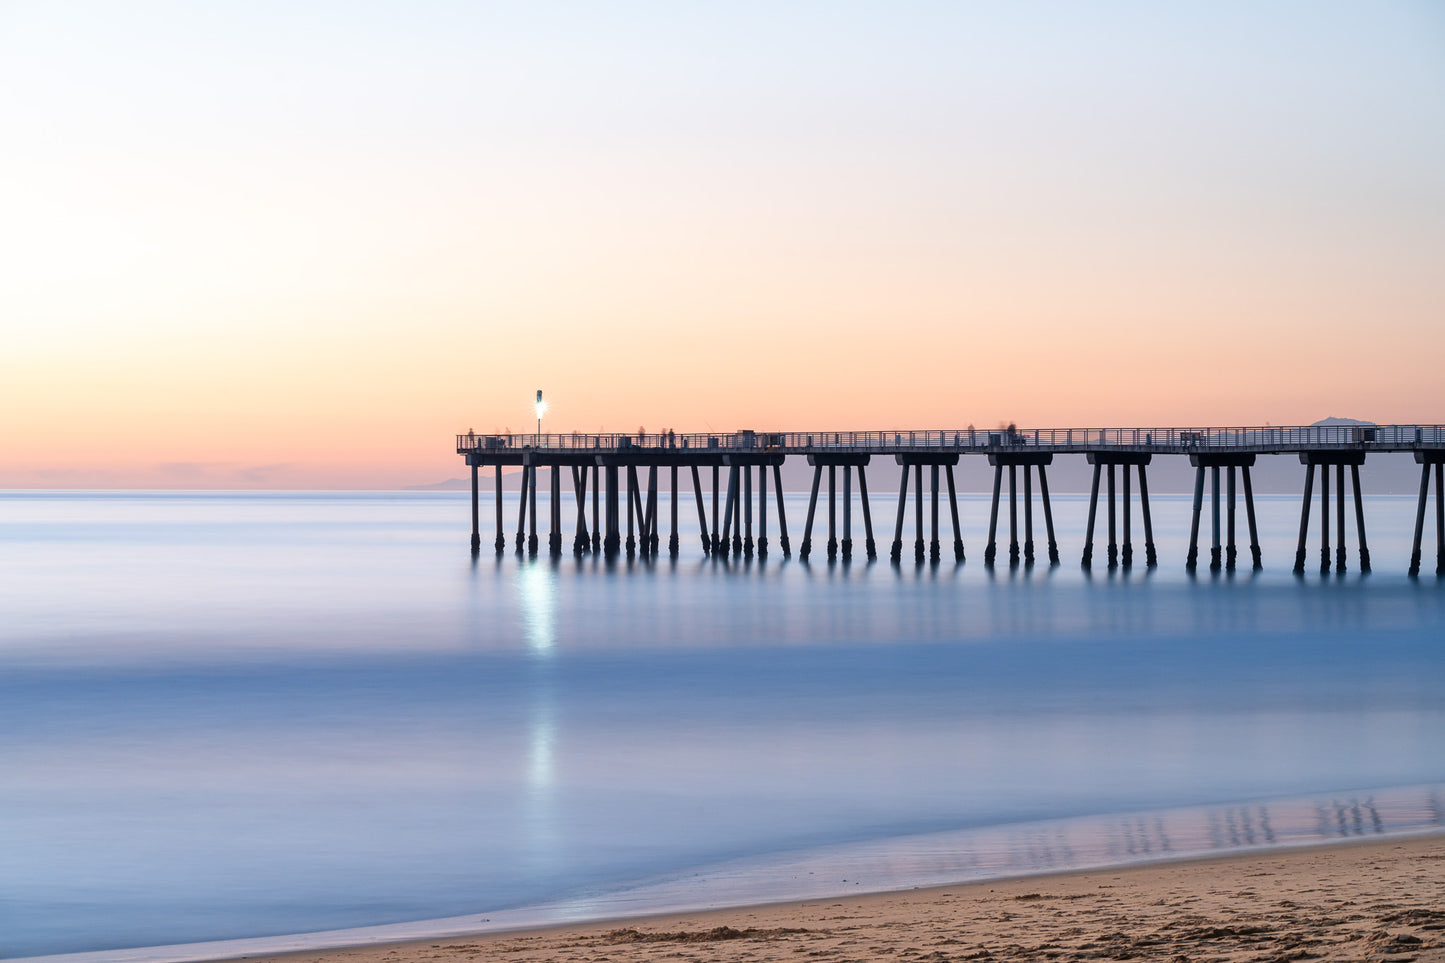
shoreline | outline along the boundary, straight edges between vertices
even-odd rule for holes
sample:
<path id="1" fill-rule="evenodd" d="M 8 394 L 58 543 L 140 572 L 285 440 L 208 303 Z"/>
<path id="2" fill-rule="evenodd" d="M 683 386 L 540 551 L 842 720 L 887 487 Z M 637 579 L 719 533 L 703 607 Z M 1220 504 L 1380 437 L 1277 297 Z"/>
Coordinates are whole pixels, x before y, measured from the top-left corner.
<path id="1" fill-rule="evenodd" d="M 1445 832 L 1428 834 L 1342 840 L 1259 851 L 1229 853 L 849 896 L 540 926 L 495 932 L 230 957 L 222 963 L 406 963 L 499 956 L 523 962 L 564 959 L 606 960 L 615 963 L 665 959 L 786 960 L 800 956 L 853 959 L 891 955 L 932 960 L 1139 958 L 1184 960 L 1206 952 L 1213 961 L 1320 958 L 1445 962 Z"/>
<path id="2" fill-rule="evenodd" d="M 937 961 L 960 960 L 1127 958 L 1193 959 L 1207 947 L 1210 960 L 1362 959 L 1445 963 L 1445 830 L 1433 829 L 1144 860 L 881 891 L 679 911 L 612 913 L 585 920 L 530 921 L 399 935 L 410 923 L 294 935 L 17 958 L 58 963 L 160 963 L 164 961 L 212 961 L 216 963 L 426 963 L 499 955 L 522 962 L 570 959 L 633 963 L 668 958 L 753 961 L 791 960 L 800 955 L 853 959 L 894 954 Z"/>

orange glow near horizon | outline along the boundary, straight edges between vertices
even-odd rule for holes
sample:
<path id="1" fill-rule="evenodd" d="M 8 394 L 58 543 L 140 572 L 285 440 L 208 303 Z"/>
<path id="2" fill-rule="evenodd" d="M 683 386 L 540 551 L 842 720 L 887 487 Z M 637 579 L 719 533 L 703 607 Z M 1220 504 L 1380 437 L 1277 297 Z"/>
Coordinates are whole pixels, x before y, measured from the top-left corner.
<path id="1" fill-rule="evenodd" d="M 16 136 L 0 187 L 1 231 L 0 488 L 393 488 L 461 475 L 453 434 L 533 429 L 535 389 L 546 389 L 548 431 L 923 428 L 1306 424 L 1331 415 L 1397 423 L 1445 423 L 1445 185 L 1445 65 L 1430 41 L 1445 25 L 1427 6 L 1322 14 L 1310 25 L 1284 15 L 1035 7 L 921 9 L 901 19 L 872 4 L 844 4 L 826 24 L 747 8 L 561 26 L 438 2 L 406 25 L 336 7 L 334 21 L 301 25 L 225 2 L 174 20 L 140 17 L 112 50 L 109 13 L 70 23 L 23 2 L 0 20 L 0 89 L 38 91 L 23 102 L 0 95 L 0 119 Z M 275 75 L 256 75 L 257 50 Z"/>

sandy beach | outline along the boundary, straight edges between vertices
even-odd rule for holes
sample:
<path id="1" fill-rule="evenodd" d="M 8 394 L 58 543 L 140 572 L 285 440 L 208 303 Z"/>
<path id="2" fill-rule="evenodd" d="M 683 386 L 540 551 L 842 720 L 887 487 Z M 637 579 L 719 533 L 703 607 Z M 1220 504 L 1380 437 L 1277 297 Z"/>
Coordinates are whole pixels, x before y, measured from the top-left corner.
<path id="1" fill-rule="evenodd" d="M 903 892 L 587 924 L 517 932 L 246 958 L 291 963 L 399 963 L 501 959 L 523 963 L 560 960 L 627 962 L 661 960 L 773 961 L 805 959 L 854 960 L 891 957 L 911 961 L 990 960 L 1120 960 L 1217 961 L 1332 960 L 1445 961 L 1445 836 L 1435 835 L 978 883 Z"/>

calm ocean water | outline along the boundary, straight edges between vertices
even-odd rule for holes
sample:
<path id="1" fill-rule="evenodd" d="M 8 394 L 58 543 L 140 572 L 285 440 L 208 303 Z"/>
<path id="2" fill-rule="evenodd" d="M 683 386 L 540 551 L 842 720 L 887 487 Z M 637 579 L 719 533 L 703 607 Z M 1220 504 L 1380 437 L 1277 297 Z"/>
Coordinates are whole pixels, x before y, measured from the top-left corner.
<path id="1" fill-rule="evenodd" d="M 1318 576 L 1291 576 L 1298 497 L 1260 497 L 1265 572 L 1185 575 L 1186 498 L 1155 496 L 1161 567 L 1087 575 L 1078 568 L 1084 500 L 1057 498 L 1063 566 L 988 570 L 981 564 L 986 498 L 965 498 L 966 565 L 785 563 L 718 564 L 702 559 L 690 527 L 677 563 L 468 557 L 466 495 L 423 493 L 10 493 L 0 498 L 0 956 L 15 957 L 309 932 L 465 916 L 404 932 L 905 886 L 996 874 L 1397 831 L 1439 831 L 1445 818 L 1445 583 L 1405 578 L 1413 498 L 1368 498 L 1374 575 Z M 788 499 L 795 546 L 807 498 Z M 888 497 L 875 498 L 875 519 L 892 521 Z"/>

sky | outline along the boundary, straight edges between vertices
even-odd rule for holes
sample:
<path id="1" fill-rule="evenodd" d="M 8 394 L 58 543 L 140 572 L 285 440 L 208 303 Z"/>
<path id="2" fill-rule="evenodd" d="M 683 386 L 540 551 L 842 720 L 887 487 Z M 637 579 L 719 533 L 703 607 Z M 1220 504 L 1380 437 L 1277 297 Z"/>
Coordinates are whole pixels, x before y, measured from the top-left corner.
<path id="1" fill-rule="evenodd" d="M 391 488 L 462 475 L 454 434 L 532 428 L 535 390 L 546 390 L 550 431 L 945 428 L 1006 423 L 1040 427 L 1305 424 L 1330 415 L 1397 423 L 1445 423 L 1445 5 L 1437 2 L 665 2 L 553 3 L 0 0 L 0 488 Z"/>

